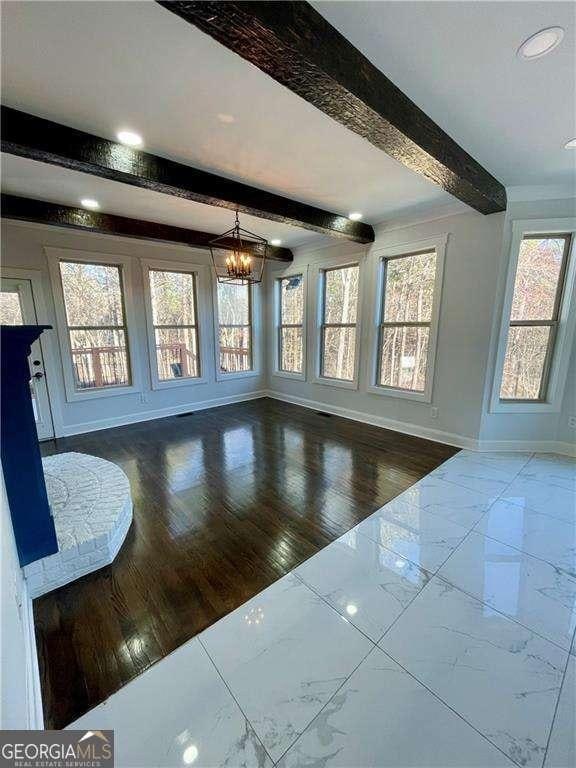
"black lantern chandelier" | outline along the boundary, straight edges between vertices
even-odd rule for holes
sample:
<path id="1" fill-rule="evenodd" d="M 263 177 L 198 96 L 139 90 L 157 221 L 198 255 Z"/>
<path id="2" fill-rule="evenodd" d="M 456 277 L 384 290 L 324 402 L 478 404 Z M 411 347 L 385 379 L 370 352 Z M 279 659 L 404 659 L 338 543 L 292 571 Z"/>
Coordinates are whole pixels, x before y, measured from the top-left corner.
<path id="1" fill-rule="evenodd" d="M 268 240 L 240 227 L 238 211 L 236 211 L 235 226 L 209 242 L 214 269 L 218 282 L 243 285 L 261 283 L 268 249 Z"/>

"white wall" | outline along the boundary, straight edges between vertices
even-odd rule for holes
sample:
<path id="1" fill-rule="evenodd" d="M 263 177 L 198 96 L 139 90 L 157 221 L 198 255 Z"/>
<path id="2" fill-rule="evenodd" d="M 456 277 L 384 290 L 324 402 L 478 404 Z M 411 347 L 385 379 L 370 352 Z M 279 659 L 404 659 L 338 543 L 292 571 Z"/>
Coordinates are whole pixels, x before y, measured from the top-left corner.
<path id="1" fill-rule="evenodd" d="M 32 608 L 18 560 L 4 482 L 3 474 L 0 473 L 0 604 L 1 613 L 0 628 L 0 729 L 18 729 L 43 728 L 39 692 L 39 681 L 33 630 Z"/>
<path id="2" fill-rule="evenodd" d="M 163 260 L 196 264 L 209 264 L 208 251 L 189 248 L 72 231 L 2 220 L 2 269 L 13 267 L 41 270 L 44 297 L 47 308 L 47 320 L 55 329 L 42 335 L 43 344 L 50 348 L 55 360 L 54 385 L 50 394 L 56 425 L 60 424 L 59 434 L 71 434 L 92 429 L 96 425 L 109 426 L 168 415 L 174 412 L 190 410 L 213 401 L 217 404 L 249 396 L 262 390 L 266 379 L 263 372 L 246 378 L 217 381 L 215 376 L 214 335 L 213 323 L 200 331 L 208 335 L 210 351 L 207 368 L 208 382 L 154 391 L 151 386 L 141 268 L 138 259 Z M 90 401 L 66 402 L 62 366 L 70 361 L 62 361 L 56 335 L 56 321 L 53 295 L 49 277 L 47 256 L 43 250 L 46 246 L 132 257 L 134 261 L 132 273 L 138 344 L 139 376 L 147 402 L 142 402 L 141 392 L 119 396 L 91 398 Z M 212 308 L 212 292 L 206 299 Z"/>
<path id="3" fill-rule="evenodd" d="M 298 249 L 293 267 L 296 271 L 318 260 L 326 263 L 336 255 L 359 254 L 363 264 L 372 249 L 395 246 L 448 233 L 434 385 L 431 404 L 366 392 L 367 376 L 366 366 L 362 365 L 358 391 L 338 389 L 329 385 L 290 380 L 276 375 L 269 377 L 269 388 L 284 396 L 317 401 L 333 407 L 357 411 L 382 423 L 399 422 L 409 431 L 445 439 L 464 445 L 478 437 L 493 310 L 501 251 L 503 215 L 482 216 L 471 212 L 420 223 L 377 227 L 375 243 L 369 248 L 344 244 L 322 249 Z M 360 348 L 361 361 L 366 361 L 370 355 L 368 331 L 372 308 L 364 302 L 361 308 L 362 330 Z M 269 285 L 266 328 L 273 328 Z M 313 315 L 315 298 L 312 291 L 308 291 L 308 317 Z M 274 341 L 273 333 L 268 333 L 268 356 L 271 361 Z M 438 407 L 438 418 L 431 418 L 431 406 Z M 310 377 L 313 361 L 309 354 L 308 373 Z"/>
<path id="4" fill-rule="evenodd" d="M 500 329 L 512 235 L 512 221 L 517 220 L 566 218 L 576 216 L 576 198 L 559 200 L 549 200 L 514 202 L 510 203 L 506 212 L 501 253 L 499 264 L 498 286 L 495 298 L 489 360 L 486 377 L 483 410 L 479 439 L 489 445 L 494 441 L 523 441 L 535 444 L 541 442 L 558 442 L 567 444 L 557 446 L 558 450 L 563 449 L 569 451 L 576 441 L 576 431 L 568 426 L 568 415 L 576 415 L 576 364 L 574 359 L 576 352 L 572 349 L 571 362 L 567 378 L 562 409 L 560 413 L 490 413 L 490 406 L 499 333 Z"/>

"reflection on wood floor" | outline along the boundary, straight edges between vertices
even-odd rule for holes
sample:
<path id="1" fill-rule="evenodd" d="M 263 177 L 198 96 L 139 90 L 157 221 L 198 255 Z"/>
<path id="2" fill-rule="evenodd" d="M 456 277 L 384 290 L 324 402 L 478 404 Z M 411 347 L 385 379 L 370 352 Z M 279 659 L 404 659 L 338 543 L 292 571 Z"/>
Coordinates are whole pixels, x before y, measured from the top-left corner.
<path id="1" fill-rule="evenodd" d="M 114 564 L 34 601 L 46 728 L 61 728 L 98 703 L 160 659 L 314 554 L 453 455 L 457 449 L 268 399 L 260 400 L 42 443 L 43 455 L 75 450 L 114 461 L 126 472 L 131 484 L 134 503 L 134 523 Z"/>

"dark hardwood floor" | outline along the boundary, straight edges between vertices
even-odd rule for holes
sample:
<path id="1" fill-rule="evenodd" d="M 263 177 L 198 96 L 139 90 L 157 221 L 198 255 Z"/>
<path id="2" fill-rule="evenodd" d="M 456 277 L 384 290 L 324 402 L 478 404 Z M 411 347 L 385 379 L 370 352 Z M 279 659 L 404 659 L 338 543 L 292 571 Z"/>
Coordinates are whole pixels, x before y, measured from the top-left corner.
<path id="1" fill-rule="evenodd" d="M 114 564 L 36 600 L 34 606 L 46 728 L 60 728 L 90 709 L 160 659 L 301 563 L 453 455 L 457 449 L 268 399 L 42 443 L 43 455 L 75 450 L 106 458 L 120 465 L 130 479 L 134 503 L 134 522 Z"/>

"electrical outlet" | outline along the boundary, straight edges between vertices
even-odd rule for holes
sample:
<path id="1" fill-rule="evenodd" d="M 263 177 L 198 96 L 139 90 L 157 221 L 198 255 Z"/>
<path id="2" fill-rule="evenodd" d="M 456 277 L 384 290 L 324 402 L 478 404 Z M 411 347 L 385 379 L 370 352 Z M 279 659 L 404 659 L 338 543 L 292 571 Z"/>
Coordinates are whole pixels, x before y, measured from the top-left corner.
<path id="1" fill-rule="evenodd" d="M 435 419 L 438 418 L 438 407 L 431 407 L 430 412 L 430 414 L 431 418 Z"/>
<path id="2" fill-rule="evenodd" d="M 568 418 L 568 423 L 570 428 L 575 429 L 576 429 L 576 415 L 573 415 Z"/>

